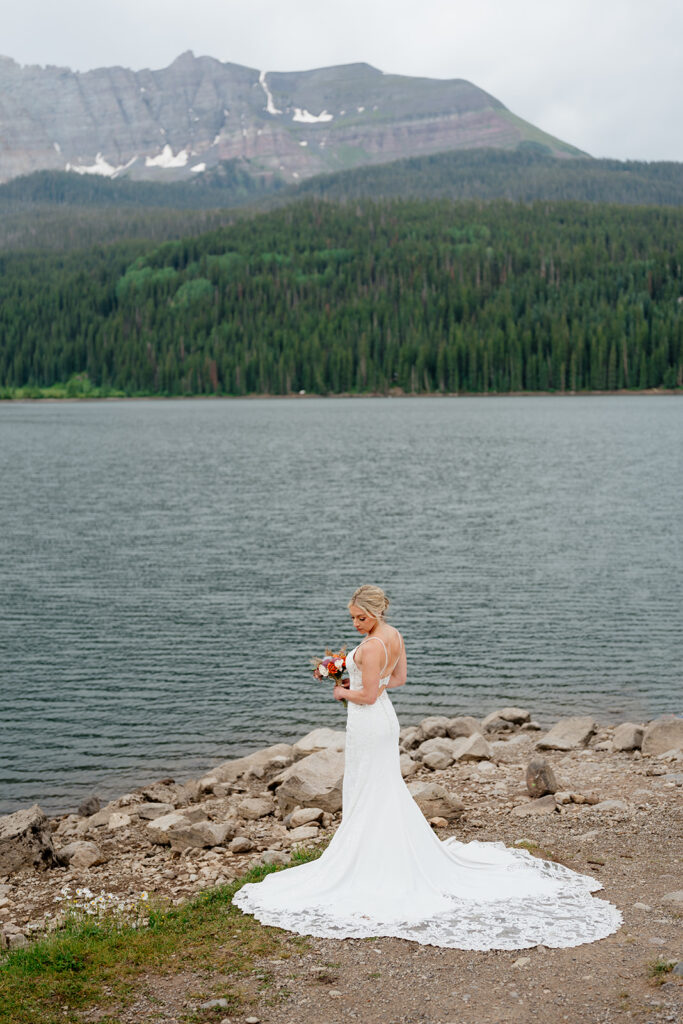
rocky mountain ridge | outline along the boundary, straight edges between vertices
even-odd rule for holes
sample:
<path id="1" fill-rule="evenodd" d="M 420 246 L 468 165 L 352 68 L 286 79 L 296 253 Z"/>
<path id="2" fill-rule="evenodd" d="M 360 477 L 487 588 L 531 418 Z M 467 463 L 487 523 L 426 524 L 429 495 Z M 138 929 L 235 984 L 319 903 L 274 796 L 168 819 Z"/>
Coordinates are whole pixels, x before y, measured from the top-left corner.
<path id="1" fill-rule="evenodd" d="M 296 181 L 319 173 L 425 154 L 485 146 L 512 150 L 522 142 L 538 142 L 556 156 L 579 155 L 579 151 L 516 117 L 499 100 L 463 79 L 439 80 L 386 74 L 364 63 L 297 72 L 262 71 L 186 52 L 165 69 L 134 71 L 120 67 L 100 68 L 82 73 L 58 66 L 21 66 L 9 57 L 0 57 L 0 182 L 43 169 L 146 180 L 176 181 L 195 177 L 226 160 L 240 159 L 252 174 Z"/>

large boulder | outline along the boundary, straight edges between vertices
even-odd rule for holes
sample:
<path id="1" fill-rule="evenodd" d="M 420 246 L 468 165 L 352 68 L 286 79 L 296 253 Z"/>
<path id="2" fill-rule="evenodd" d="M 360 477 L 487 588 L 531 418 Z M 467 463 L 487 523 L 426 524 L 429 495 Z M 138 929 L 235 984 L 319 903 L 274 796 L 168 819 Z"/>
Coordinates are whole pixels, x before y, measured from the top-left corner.
<path id="1" fill-rule="evenodd" d="M 492 752 L 488 743 L 481 734 L 475 733 L 467 737 L 461 737 L 452 741 L 452 745 L 453 757 L 455 761 L 477 761 L 491 758 Z"/>
<path id="2" fill-rule="evenodd" d="M 540 798 L 548 794 L 555 794 L 559 788 L 553 769 L 545 758 L 539 756 L 533 759 L 528 765 L 526 771 L 526 783 L 529 794 L 532 798 Z"/>
<path id="3" fill-rule="evenodd" d="M 612 741 L 612 746 L 614 750 L 621 751 L 629 751 L 640 749 L 642 745 L 644 730 L 643 726 L 627 722 L 621 724 L 615 729 Z"/>
<path id="4" fill-rule="evenodd" d="M 563 751 L 567 751 L 586 746 L 591 737 L 597 729 L 597 723 L 589 716 L 578 716 L 559 720 L 548 733 L 536 742 L 537 749 L 551 749 Z"/>
<path id="5" fill-rule="evenodd" d="M 342 789 L 344 770 L 344 752 L 324 750 L 309 755 L 291 765 L 281 774 L 282 781 L 276 792 L 276 799 L 284 815 L 298 806 L 314 806 L 333 813 L 341 809 L 342 803 Z"/>
<path id="6" fill-rule="evenodd" d="M 38 805 L 34 803 L 31 807 L 0 818 L 0 876 L 8 876 L 23 866 L 51 867 L 57 864 L 58 860 L 53 844 L 48 819 Z"/>
<path id="7" fill-rule="evenodd" d="M 518 806 L 513 808 L 512 813 L 517 816 L 521 817 L 550 814 L 555 812 L 558 808 L 554 795 L 547 795 L 540 798 Z"/>
<path id="8" fill-rule="evenodd" d="M 402 776 L 405 779 L 410 777 L 416 773 L 419 767 L 418 763 L 407 753 L 400 753 L 400 768 Z"/>
<path id="9" fill-rule="evenodd" d="M 531 717 L 529 710 L 519 708 L 514 706 L 507 706 L 493 713 L 501 719 L 516 725 L 521 725 L 530 721 Z"/>
<path id="10" fill-rule="evenodd" d="M 105 863 L 107 859 L 99 848 L 95 843 L 86 841 L 75 841 L 58 850 L 58 856 L 60 860 L 67 864 L 73 869 L 86 869 L 99 864 Z"/>
<path id="11" fill-rule="evenodd" d="M 510 721 L 501 717 L 498 711 L 493 711 L 482 720 L 481 726 L 483 733 L 492 732 L 509 732 L 514 730 L 514 724 Z"/>
<path id="12" fill-rule="evenodd" d="M 439 737 L 445 737 L 448 733 L 448 729 L 449 719 L 443 716 L 429 716 L 421 721 L 419 727 L 423 741 Z"/>
<path id="13" fill-rule="evenodd" d="M 236 823 L 232 821 L 220 823 L 204 821 L 193 823 L 179 824 L 169 829 L 166 834 L 172 850 L 180 851 L 222 845 L 235 836 L 236 828 Z"/>
<path id="14" fill-rule="evenodd" d="M 447 754 L 450 758 L 449 764 L 453 762 L 453 753 L 454 741 L 446 737 L 435 737 L 422 742 L 412 755 L 416 760 L 424 761 L 427 756 L 435 752 Z"/>
<path id="15" fill-rule="evenodd" d="M 424 739 L 422 732 L 419 726 L 408 726 L 401 728 L 399 735 L 399 748 L 401 752 L 407 752 L 417 747 Z"/>
<path id="16" fill-rule="evenodd" d="M 152 842 L 159 843 L 165 845 L 170 844 L 170 834 L 174 828 L 188 826 L 191 824 L 190 820 L 180 812 L 175 811 L 151 821 L 147 828 L 148 835 Z"/>
<path id="17" fill-rule="evenodd" d="M 651 721 L 645 728 L 642 743 L 642 751 L 644 755 L 654 755 L 661 754 L 673 749 L 683 749 L 683 719 L 672 716 Z"/>
<path id="18" fill-rule="evenodd" d="M 447 735 L 451 738 L 456 738 L 464 736 L 469 736 L 475 733 L 481 733 L 482 725 L 480 721 L 470 716 L 458 716 L 449 720 L 447 730 Z"/>
<path id="19" fill-rule="evenodd" d="M 239 816 L 248 820 L 258 820 L 274 813 L 275 807 L 273 799 L 269 796 L 254 797 L 248 798 L 240 803 L 237 809 Z"/>
<path id="20" fill-rule="evenodd" d="M 292 763 L 294 756 L 292 745 L 281 743 L 258 750 L 247 756 L 229 761 L 215 767 L 207 774 L 206 779 L 210 778 L 219 783 L 232 783 L 244 775 L 251 774 L 261 777 L 268 772 L 274 770 L 281 770 Z M 206 791 L 205 779 L 201 779 L 198 784 L 201 791 Z"/>
<path id="21" fill-rule="evenodd" d="M 175 809 L 173 804 L 156 802 L 147 802 L 133 806 L 130 810 L 139 817 L 145 820 L 153 820 L 169 814 L 173 813 Z"/>
<path id="22" fill-rule="evenodd" d="M 438 817 L 442 817 L 449 821 L 459 818 L 465 809 L 463 803 L 440 785 L 429 782 L 417 781 L 409 784 L 407 788 L 427 819 Z"/>
<path id="23" fill-rule="evenodd" d="M 310 732 L 292 746 L 294 757 L 299 758 L 320 750 L 344 751 L 345 747 L 345 731 L 321 727 Z"/>

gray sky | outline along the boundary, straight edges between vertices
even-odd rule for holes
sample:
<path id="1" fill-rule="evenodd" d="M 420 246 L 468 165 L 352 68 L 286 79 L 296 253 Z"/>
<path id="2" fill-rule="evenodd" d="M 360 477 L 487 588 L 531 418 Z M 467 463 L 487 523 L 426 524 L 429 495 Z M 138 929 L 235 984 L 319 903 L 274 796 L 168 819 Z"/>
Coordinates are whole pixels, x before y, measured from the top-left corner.
<path id="1" fill-rule="evenodd" d="M 265 70 L 297 70 L 363 60 L 387 72 L 443 78 L 465 78 L 493 94 L 517 115 L 596 156 L 650 160 L 683 160 L 681 97 L 683 90 L 683 5 L 677 0 L 336 0 L 104 0 L 1 0 L 0 52 L 24 64 L 58 64 L 81 70 L 116 64 L 134 68 L 165 66 L 184 50 Z"/>

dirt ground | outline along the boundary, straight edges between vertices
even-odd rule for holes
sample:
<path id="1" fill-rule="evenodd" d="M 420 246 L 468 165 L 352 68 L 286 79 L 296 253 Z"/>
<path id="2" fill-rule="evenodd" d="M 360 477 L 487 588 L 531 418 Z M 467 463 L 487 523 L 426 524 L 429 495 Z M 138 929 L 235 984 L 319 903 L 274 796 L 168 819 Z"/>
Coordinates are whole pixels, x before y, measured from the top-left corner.
<path id="1" fill-rule="evenodd" d="M 240 984 L 241 1008 L 199 1009 L 201 1002 L 229 993 L 230 982 L 213 974 L 208 963 L 206 973 L 149 977 L 140 985 L 134 1005 L 116 1020 L 122 1022 L 155 1021 L 166 1024 L 188 1020 L 264 1024 L 343 1024 L 349 1020 L 372 1024 L 505 1024 L 535 1022 L 672 1024 L 683 1021 L 683 979 L 669 970 L 653 975 L 653 964 L 683 959 L 683 903 L 669 896 L 683 889 L 683 850 L 682 837 L 683 776 L 682 763 L 594 749 L 546 755 L 569 790 L 625 801 L 624 807 L 608 810 L 586 804 L 569 804 L 549 814 L 525 814 L 524 768 L 533 752 L 533 737 L 520 737 L 517 742 L 497 746 L 495 766 L 457 765 L 428 777 L 453 789 L 465 803 L 466 815 L 452 827 L 439 830 L 441 838 L 454 834 L 461 840 L 501 840 L 510 845 L 525 841 L 535 854 L 549 856 L 602 881 L 605 888 L 594 898 L 607 898 L 621 910 L 625 923 L 612 937 L 570 949 L 476 952 L 434 948 L 394 939 L 333 940 L 309 939 L 306 950 L 279 961 L 263 961 L 251 977 Z"/>

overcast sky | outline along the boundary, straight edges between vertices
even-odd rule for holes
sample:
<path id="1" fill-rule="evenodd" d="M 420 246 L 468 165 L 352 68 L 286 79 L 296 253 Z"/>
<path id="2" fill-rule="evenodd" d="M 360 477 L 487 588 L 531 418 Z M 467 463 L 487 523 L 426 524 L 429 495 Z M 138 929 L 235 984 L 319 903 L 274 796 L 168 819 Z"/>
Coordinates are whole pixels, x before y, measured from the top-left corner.
<path id="1" fill-rule="evenodd" d="M 387 72 L 443 78 L 465 78 L 496 96 L 514 113 L 595 156 L 651 160 L 683 160 L 681 97 L 683 90 L 683 4 L 676 0 L 319 0 L 14 0 L 1 0 L 0 53 L 24 64 L 58 64 L 81 70 L 116 64 L 134 68 L 165 66 L 184 50 L 266 70 L 294 70 L 365 61 Z"/>

